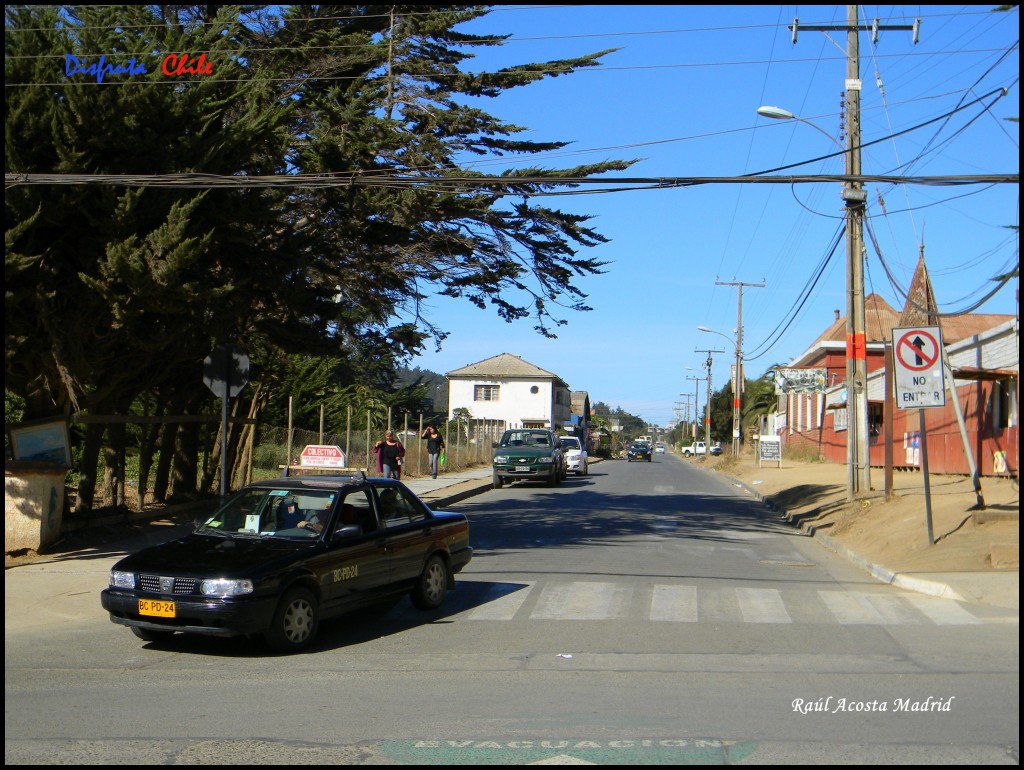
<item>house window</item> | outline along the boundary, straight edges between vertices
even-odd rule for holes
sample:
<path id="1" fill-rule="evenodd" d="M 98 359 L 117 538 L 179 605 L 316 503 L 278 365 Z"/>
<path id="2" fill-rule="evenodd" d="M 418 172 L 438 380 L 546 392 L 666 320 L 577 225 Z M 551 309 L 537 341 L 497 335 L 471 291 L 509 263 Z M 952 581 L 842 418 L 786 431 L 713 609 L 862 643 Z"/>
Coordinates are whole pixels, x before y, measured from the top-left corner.
<path id="1" fill-rule="evenodd" d="M 881 434 L 884 426 L 884 418 L 883 404 L 877 403 L 869 403 L 868 408 L 869 413 L 868 418 L 868 422 L 869 436 L 877 436 Z"/>
<path id="2" fill-rule="evenodd" d="M 531 394 L 535 394 L 539 393 L 539 387 L 537 386 L 533 386 L 529 389 Z"/>
<path id="3" fill-rule="evenodd" d="M 499 400 L 499 390 L 500 386 L 496 385 L 476 385 L 474 388 L 474 401 L 495 401 Z"/>
<path id="4" fill-rule="evenodd" d="M 1016 404 L 1014 403 L 1015 389 L 1011 388 L 1012 380 L 999 380 L 992 383 L 992 387 L 989 397 L 988 409 L 990 417 L 992 435 L 997 436 L 1016 423 Z"/>

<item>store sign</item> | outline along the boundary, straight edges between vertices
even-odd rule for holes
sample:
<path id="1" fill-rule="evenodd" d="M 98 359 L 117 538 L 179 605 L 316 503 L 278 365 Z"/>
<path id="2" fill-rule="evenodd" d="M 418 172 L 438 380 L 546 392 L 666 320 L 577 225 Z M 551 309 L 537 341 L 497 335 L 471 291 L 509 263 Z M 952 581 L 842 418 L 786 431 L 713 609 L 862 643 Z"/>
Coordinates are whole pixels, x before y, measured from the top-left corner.
<path id="1" fill-rule="evenodd" d="M 775 370 L 775 391 L 777 395 L 785 395 L 801 393 L 824 393 L 827 385 L 827 370 L 823 368 L 786 368 Z"/>

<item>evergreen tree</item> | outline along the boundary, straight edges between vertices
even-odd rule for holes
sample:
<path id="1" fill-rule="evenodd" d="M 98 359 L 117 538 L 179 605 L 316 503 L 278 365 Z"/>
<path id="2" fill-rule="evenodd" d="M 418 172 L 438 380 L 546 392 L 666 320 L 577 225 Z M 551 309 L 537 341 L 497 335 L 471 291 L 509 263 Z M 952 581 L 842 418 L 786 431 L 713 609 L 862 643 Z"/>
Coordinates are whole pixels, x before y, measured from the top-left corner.
<path id="1" fill-rule="evenodd" d="M 61 174 L 67 185 L 9 185 L 6 196 L 5 378 L 8 389 L 25 400 L 25 418 L 70 412 L 127 415 L 138 399 L 148 398 L 153 415 L 215 410 L 201 379 L 201 362 L 216 344 L 240 342 L 252 359 L 252 399 L 261 405 L 297 387 L 291 377 L 312 372 L 315 395 L 359 383 L 390 398 L 399 366 L 431 336 L 439 345 L 447 333 L 421 314 L 422 301 L 432 293 L 464 298 L 511 321 L 532 315 L 539 333 L 551 335 L 562 309 L 586 310 L 584 293 L 572 282 L 603 267 L 578 253 L 605 240 L 587 225 L 588 217 L 532 203 L 533 196 L 572 186 L 545 180 L 625 169 L 626 161 L 564 169 L 507 171 L 499 185 L 466 184 L 481 177 L 462 166 L 470 159 L 533 154 L 563 147 L 566 142 L 527 142 L 515 138 L 522 130 L 474 106 L 480 99 L 598 64 L 603 53 L 487 74 L 462 70 L 474 48 L 502 43 L 457 32 L 458 25 L 487 12 L 480 6 L 286 6 L 281 17 L 236 6 L 7 6 L 5 12 L 6 174 Z M 86 61 L 139 59 L 146 72 L 94 81 L 60 72 L 68 53 Z M 205 52 L 212 76 L 168 77 L 153 52 Z M 226 185 L 222 180 L 300 174 L 345 181 L 344 185 Z M 186 456 L 199 437 L 194 426 L 154 443 Z M 82 478 L 98 456 L 102 430 L 89 428 Z M 137 185 L 100 184 L 94 175 L 137 174 Z M 195 174 L 192 184 L 166 184 L 173 174 Z M 178 475 L 198 476 L 179 463 Z"/>

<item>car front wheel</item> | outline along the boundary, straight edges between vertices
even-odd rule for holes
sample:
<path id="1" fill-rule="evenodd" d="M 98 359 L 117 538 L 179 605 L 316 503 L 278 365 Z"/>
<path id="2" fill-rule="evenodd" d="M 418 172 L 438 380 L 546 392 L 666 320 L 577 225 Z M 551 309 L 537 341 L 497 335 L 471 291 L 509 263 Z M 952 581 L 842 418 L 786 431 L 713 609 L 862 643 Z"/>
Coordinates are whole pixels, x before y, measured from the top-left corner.
<path id="1" fill-rule="evenodd" d="M 503 485 L 503 480 L 496 472 L 493 475 L 492 485 L 493 489 L 501 489 Z"/>
<path id="2" fill-rule="evenodd" d="M 441 605 L 446 592 L 449 580 L 448 570 L 441 556 L 433 555 L 428 561 L 411 595 L 412 602 L 419 610 L 430 610 L 435 609 Z"/>
<path id="3" fill-rule="evenodd" d="M 281 652 L 296 652 L 309 645 L 314 638 L 318 629 L 319 619 L 318 603 L 312 592 L 304 588 L 297 588 L 288 592 L 281 601 L 274 615 L 271 626 L 265 634 L 265 638 L 270 647 Z"/>

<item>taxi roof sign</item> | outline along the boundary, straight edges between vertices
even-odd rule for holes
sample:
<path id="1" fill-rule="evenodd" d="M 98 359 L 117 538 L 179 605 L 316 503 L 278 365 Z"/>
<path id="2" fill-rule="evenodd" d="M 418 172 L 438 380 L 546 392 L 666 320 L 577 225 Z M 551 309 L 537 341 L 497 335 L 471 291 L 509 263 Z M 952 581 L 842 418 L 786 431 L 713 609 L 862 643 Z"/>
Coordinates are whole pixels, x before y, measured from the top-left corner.
<path id="1" fill-rule="evenodd" d="M 307 445 L 303 450 L 300 457 L 300 467 L 315 468 L 344 468 L 348 465 L 345 454 L 340 447 L 331 445 Z"/>

